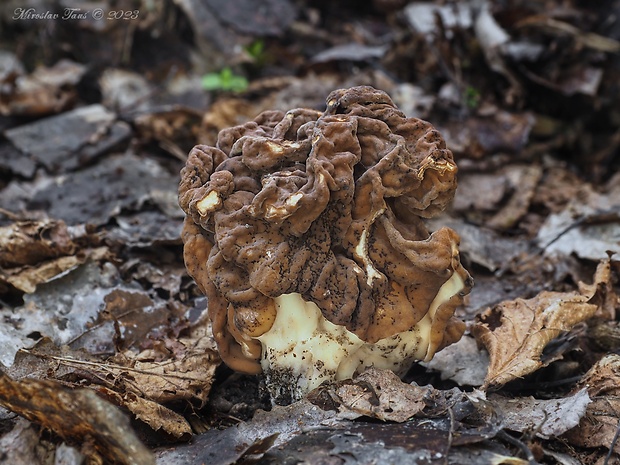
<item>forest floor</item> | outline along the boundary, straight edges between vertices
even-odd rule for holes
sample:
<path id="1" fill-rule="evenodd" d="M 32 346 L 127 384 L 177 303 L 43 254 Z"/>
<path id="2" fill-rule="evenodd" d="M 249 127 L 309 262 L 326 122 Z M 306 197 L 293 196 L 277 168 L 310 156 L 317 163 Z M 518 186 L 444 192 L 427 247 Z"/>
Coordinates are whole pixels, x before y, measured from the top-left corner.
<path id="1" fill-rule="evenodd" d="M 7 0 L 0 7 L 0 462 L 15 464 L 146 463 L 177 464 L 535 464 L 620 464 L 620 287 L 620 2 L 549 1 L 545 2 L 467 0 L 459 2 L 250 0 L 93 0 Z M 221 363 L 206 314 L 207 301 L 185 270 L 180 236 L 184 215 L 176 200 L 180 173 L 194 144 L 214 145 L 220 130 L 249 121 L 264 110 L 325 109 L 325 99 L 332 90 L 366 84 L 384 90 L 407 116 L 429 120 L 445 138 L 459 168 L 457 196 L 445 212 L 427 222 L 431 230 L 448 225 L 461 236 L 461 260 L 476 282 L 457 316 L 468 324 L 464 337 L 425 363 L 416 363 L 403 378 L 372 368 L 352 380 L 324 385 L 299 402 L 273 407 L 261 376 L 237 374 Z"/>

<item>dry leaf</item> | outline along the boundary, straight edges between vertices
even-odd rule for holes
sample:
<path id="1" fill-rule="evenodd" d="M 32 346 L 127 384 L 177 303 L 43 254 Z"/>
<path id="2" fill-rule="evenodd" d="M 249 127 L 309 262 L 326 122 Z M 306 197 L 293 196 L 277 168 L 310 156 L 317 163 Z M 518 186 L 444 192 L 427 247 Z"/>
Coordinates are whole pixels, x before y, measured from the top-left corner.
<path id="1" fill-rule="evenodd" d="M 179 338 L 179 346 L 176 353 L 170 358 L 158 361 L 144 360 L 151 351 L 146 351 L 136 356 L 130 351 L 124 352 L 121 357 L 116 357 L 119 364 L 111 368 L 119 378 L 120 383 L 128 390 L 142 397 L 161 403 L 183 400 L 197 400 L 200 408 L 206 403 L 216 369 L 221 362 L 208 326 L 204 325 L 193 329 L 191 337 Z"/>
<path id="2" fill-rule="evenodd" d="M 311 394 L 310 400 L 319 396 L 329 396 L 336 405 L 341 414 L 342 418 L 356 418 L 362 415 L 386 421 L 404 422 L 426 407 L 425 399 L 430 389 L 404 383 L 392 371 L 379 369 L 371 367 L 352 380 L 345 380 L 337 382 L 324 388 L 319 388 L 320 393 Z"/>
<path id="3" fill-rule="evenodd" d="M 586 389 L 582 389 L 576 393 L 566 398 L 541 400 L 532 398 L 515 398 L 511 399 L 496 395 L 490 397 L 489 401 L 503 413 L 504 427 L 513 431 L 524 432 L 536 432 L 537 436 L 544 438 L 557 437 L 577 425 L 586 412 L 591 400 Z"/>
<path id="4" fill-rule="evenodd" d="M 614 191 L 604 194 L 598 192 L 591 184 L 584 184 L 574 195 L 563 211 L 549 215 L 537 233 L 537 244 L 545 250 L 545 254 L 567 257 L 573 254 L 581 258 L 592 260 L 600 260 L 607 256 L 609 250 L 619 252 L 618 243 L 618 238 L 620 234 L 620 196 Z"/>
<path id="5" fill-rule="evenodd" d="M 515 166 L 507 170 L 509 178 L 514 178 L 513 183 L 515 187 L 515 191 L 506 205 L 487 222 L 486 226 L 495 229 L 507 229 L 515 227 L 519 220 L 528 213 L 532 199 L 543 175 L 543 171 L 541 167 L 537 165 L 523 167 Z"/>
<path id="6" fill-rule="evenodd" d="M 599 263 L 596 270 L 593 284 L 586 284 L 580 281 L 579 288 L 581 293 L 587 295 L 593 295 L 592 303 L 596 303 L 599 307 L 595 317 L 612 321 L 616 319 L 616 308 L 620 306 L 620 299 L 615 292 L 613 285 L 611 267 L 611 257 Z"/>
<path id="7" fill-rule="evenodd" d="M 181 415 L 168 408 L 161 405 L 156 402 L 140 397 L 132 393 L 126 393 L 122 394 L 102 387 L 101 391 L 118 405 L 122 406 L 129 410 L 136 418 L 149 426 L 154 431 L 162 431 L 178 440 L 185 441 L 190 439 L 192 435 L 192 429 L 188 421 Z"/>
<path id="8" fill-rule="evenodd" d="M 153 361 L 143 360 L 154 351 L 144 351 L 136 356 L 129 350 L 118 356 L 111 362 L 102 362 L 85 352 L 57 346 L 47 339 L 33 348 L 20 350 L 11 371 L 18 376 L 24 376 L 29 371 L 41 377 L 77 380 L 85 385 L 84 380 L 88 381 L 92 388 L 104 393 L 108 399 L 132 412 L 136 417 L 156 431 L 161 430 L 178 439 L 187 439 L 192 432 L 189 424 L 184 417 L 159 404 L 184 400 L 196 402 L 198 409 L 206 403 L 217 367 L 221 362 L 215 350 L 208 325 L 194 327 L 191 337 L 180 338 L 174 354 L 163 360 Z"/>
<path id="9" fill-rule="evenodd" d="M 13 268 L 5 270 L 0 270 L 0 286 L 4 281 L 19 290 L 30 294 L 35 292 L 37 285 L 48 282 L 79 266 L 89 260 L 99 260 L 105 256 L 109 251 L 105 246 L 100 248 L 86 249 L 75 255 L 70 255 L 52 259 L 43 262 L 36 265 Z"/>
<path id="10" fill-rule="evenodd" d="M 155 463 L 153 455 L 137 438 L 128 420 L 116 407 L 96 395 L 92 390 L 84 389 L 71 390 L 55 381 L 27 379 L 16 381 L 0 371 L 0 405 L 31 421 L 51 430 L 62 438 L 75 444 L 88 445 L 88 452 L 103 459 L 108 463 L 146 465 Z"/>
<path id="11" fill-rule="evenodd" d="M 51 67 L 38 66 L 31 74 L 27 75 L 20 73 L 11 84 L 4 83 L 4 87 L 0 100 L 0 114 L 5 115 L 34 116 L 41 116 L 62 111 L 73 105 L 77 97 L 76 87 L 88 68 L 82 64 L 64 59 L 59 61 Z"/>
<path id="12" fill-rule="evenodd" d="M 0 275 L 0 279 L 8 283 L 20 291 L 31 294 L 34 293 L 38 284 L 45 283 L 66 272 L 75 268 L 84 262 L 84 259 L 77 256 L 67 256 L 47 261 L 35 267 L 26 267 L 18 269 L 14 269 Z"/>
<path id="13" fill-rule="evenodd" d="M 608 261 L 600 263 L 593 286 L 582 286 L 581 292 L 569 292 L 565 293 L 544 291 L 531 299 L 519 299 L 503 302 L 487 310 L 478 316 L 478 320 L 472 328 L 472 333 L 488 350 L 490 357 L 490 364 L 483 388 L 487 389 L 500 386 L 508 382 L 533 372 L 543 366 L 540 357 L 545 346 L 563 331 L 568 331 L 575 325 L 592 317 L 600 307 L 599 290 L 608 289 L 608 283 L 609 273 L 600 272 L 609 266 Z"/>
<path id="14" fill-rule="evenodd" d="M 604 447 L 608 449 L 614 444 L 614 452 L 620 454 L 620 442 L 614 442 L 614 438 L 617 433 L 620 420 L 620 354 L 608 354 L 592 367 L 579 383 L 578 388 L 586 388 L 593 402 L 588 406 L 585 416 L 577 427 L 567 432 L 565 436 L 572 444 L 582 447 Z"/>
<path id="15" fill-rule="evenodd" d="M 231 427 L 223 429 L 213 428 L 200 435 L 196 435 L 191 442 L 184 444 L 178 444 L 171 448 L 161 448 L 156 452 L 157 464 L 183 465 L 190 463 L 194 464 L 229 465 L 244 463 L 241 459 L 246 457 L 248 453 L 256 454 L 258 447 L 264 452 L 270 444 L 278 447 L 300 435 L 303 431 L 314 430 L 331 427 L 342 422 L 335 419 L 336 413 L 332 411 L 325 411 L 304 399 L 287 406 L 276 406 L 270 411 L 258 410 L 252 419 L 247 422 L 241 422 Z"/>
<path id="16" fill-rule="evenodd" d="M 420 364 L 430 369 L 440 371 L 442 380 L 450 379 L 461 386 L 473 386 L 478 387 L 483 384 L 489 362 L 488 353 L 477 345 L 475 339 L 466 335 L 455 343 L 443 349 L 435 355 L 431 361 Z"/>
<path id="17" fill-rule="evenodd" d="M 203 404 L 208 396 L 215 369 L 220 363 L 218 355 L 213 351 L 207 351 L 203 353 L 191 353 L 179 360 L 167 360 L 160 362 L 135 362 L 128 371 L 123 365 L 108 366 L 109 369 L 121 375 L 120 383 L 130 390 L 143 397 L 159 402 L 165 402 L 194 399 Z"/>
<path id="18" fill-rule="evenodd" d="M 40 221 L 20 221 L 7 226 L 0 227 L 0 266 L 4 268 L 10 268 L 28 265 L 33 265 L 49 259 L 74 254 L 77 246 L 73 241 L 72 235 L 64 221 L 48 220 Z"/>

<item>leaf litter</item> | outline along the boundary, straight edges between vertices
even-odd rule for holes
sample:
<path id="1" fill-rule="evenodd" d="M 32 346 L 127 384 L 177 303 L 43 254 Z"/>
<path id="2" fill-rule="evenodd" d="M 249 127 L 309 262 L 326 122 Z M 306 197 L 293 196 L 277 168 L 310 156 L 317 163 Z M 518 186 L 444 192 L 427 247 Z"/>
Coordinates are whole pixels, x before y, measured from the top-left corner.
<path id="1" fill-rule="evenodd" d="M 134 446 L 146 463 L 376 463 L 618 463 L 618 386 L 618 174 L 618 27 L 613 6 L 552 2 L 553 9 L 526 2 L 367 2 L 361 6 L 272 0 L 266 9 L 279 14 L 246 15 L 247 2 L 163 2 L 131 22 L 53 24 L 15 22 L 2 11 L 0 40 L 16 52 L 0 52 L 0 359 L 3 366 L 0 420 L 0 446 L 10 463 L 102 463 L 130 463 Z M 286 407 L 270 406 L 259 378 L 234 375 L 220 363 L 205 316 L 205 302 L 184 269 L 179 238 L 182 214 L 176 203 L 177 177 L 190 147 L 199 142 L 213 144 L 219 129 L 247 121 L 264 109 L 322 108 L 322 97 L 334 89 L 367 83 L 388 92 L 403 111 L 430 120 L 445 136 L 459 164 L 459 191 L 451 210 L 435 224 L 450 226 L 460 233 L 462 258 L 477 282 L 460 315 L 469 326 L 465 337 L 426 364 L 416 364 L 402 380 L 389 372 L 370 370 L 353 379 L 322 386 L 303 400 Z M 249 79 L 248 90 L 237 94 L 200 88 L 201 75 L 226 68 Z M 50 35 L 38 48 L 28 45 Z M 107 430 L 119 441 L 110 446 Z"/>
<path id="2" fill-rule="evenodd" d="M 531 299 L 518 299 L 501 303 L 479 314 L 476 322 L 472 328 L 472 333 L 486 348 L 490 356 L 489 367 L 483 387 L 487 389 L 497 387 L 536 371 L 544 365 L 541 356 L 548 343 L 562 332 L 570 331 L 576 325 L 593 317 L 598 312 L 602 311 L 603 295 L 609 286 L 611 277 L 609 260 L 599 264 L 593 285 L 582 285 L 583 291 L 577 292 L 556 292 L 544 291 Z M 613 301 L 618 299 L 613 295 Z"/>

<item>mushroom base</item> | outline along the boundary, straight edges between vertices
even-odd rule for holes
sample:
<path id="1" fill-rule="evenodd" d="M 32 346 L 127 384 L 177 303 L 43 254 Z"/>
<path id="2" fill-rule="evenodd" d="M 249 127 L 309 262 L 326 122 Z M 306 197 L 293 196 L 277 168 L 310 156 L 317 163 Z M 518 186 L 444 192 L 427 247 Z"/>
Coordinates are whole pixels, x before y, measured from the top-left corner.
<path id="1" fill-rule="evenodd" d="M 274 404 L 283 405 L 296 401 L 324 382 L 350 378 L 370 366 L 391 370 L 399 374 L 404 374 L 415 360 L 431 360 L 435 352 L 431 344 L 431 332 L 433 319 L 438 308 L 466 287 L 458 273 L 454 273 L 452 277 L 442 286 L 425 316 L 411 329 L 380 340 L 373 344 L 367 343 L 344 327 L 333 324 L 324 317 L 316 304 L 304 300 L 300 294 L 295 293 L 282 295 L 274 299 L 277 310 L 277 316 L 271 329 L 257 338 L 262 344 L 261 366 L 265 375 L 267 388 Z"/>

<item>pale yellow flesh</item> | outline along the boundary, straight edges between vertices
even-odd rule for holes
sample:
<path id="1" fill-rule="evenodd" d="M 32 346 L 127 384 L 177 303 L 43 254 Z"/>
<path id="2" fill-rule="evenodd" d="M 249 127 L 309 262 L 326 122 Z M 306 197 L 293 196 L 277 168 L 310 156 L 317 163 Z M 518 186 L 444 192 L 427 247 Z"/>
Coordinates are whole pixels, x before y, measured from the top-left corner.
<path id="1" fill-rule="evenodd" d="M 354 250 L 355 256 L 364 263 L 366 269 L 367 279 L 367 284 L 372 287 L 374 280 L 380 278 L 381 274 L 374 266 L 371 259 L 368 256 L 368 228 L 363 230 L 359 241 Z M 376 219 L 384 213 L 385 209 L 384 207 L 374 213 L 371 220 L 371 224 L 375 222 Z"/>
<path id="2" fill-rule="evenodd" d="M 401 373 L 407 370 L 414 360 L 429 360 L 435 352 L 430 346 L 432 322 L 438 307 L 464 289 L 464 282 L 458 274 L 454 273 L 452 277 L 442 286 L 429 308 L 428 314 L 410 330 L 380 340 L 373 344 L 365 342 L 342 326 L 335 325 L 325 318 L 316 304 L 304 301 L 301 295 L 296 293 L 282 295 L 274 299 L 277 309 L 277 315 L 274 323 L 269 331 L 257 338 L 262 343 L 263 353 L 261 363 L 264 371 L 268 374 L 273 369 L 287 369 L 298 384 L 290 387 L 293 398 L 299 398 L 325 381 L 330 381 L 350 378 L 357 372 L 368 366 L 373 366 Z"/>
<path id="3" fill-rule="evenodd" d="M 197 202 L 196 207 L 199 213 L 203 216 L 205 216 L 213 211 L 218 208 L 222 204 L 221 199 L 217 191 L 210 191 L 204 198 Z"/>

